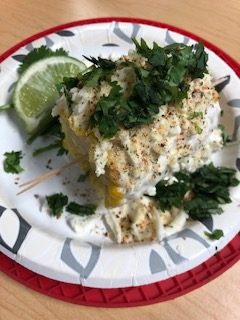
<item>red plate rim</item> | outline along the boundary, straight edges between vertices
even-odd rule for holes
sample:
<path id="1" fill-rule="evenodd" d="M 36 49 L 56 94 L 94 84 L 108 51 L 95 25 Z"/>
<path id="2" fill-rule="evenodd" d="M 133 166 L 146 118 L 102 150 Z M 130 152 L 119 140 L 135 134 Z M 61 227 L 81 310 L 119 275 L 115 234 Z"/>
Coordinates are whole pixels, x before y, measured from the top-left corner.
<path id="1" fill-rule="evenodd" d="M 206 261 L 198 266 L 188 271 L 165 280 L 142 286 L 127 288 L 104 289 L 84 287 L 80 285 L 66 283 L 51 279 L 33 272 L 24 267 L 0 252 L 0 270 L 12 278 L 32 289 L 41 293 L 58 299 L 77 304 L 84 305 L 102 307 L 131 307 L 156 303 L 172 299 L 187 293 L 203 285 L 217 277 L 229 268 L 240 259 L 240 232 L 222 250 Z M 111 22 L 116 21 L 142 24 L 164 28 L 174 31 L 198 41 L 202 41 L 206 47 L 210 49 L 214 52 L 232 68 L 239 77 L 240 75 L 240 66 L 235 60 L 222 50 L 208 41 L 183 29 L 164 23 L 138 18 L 116 17 L 105 17 L 101 18 L 95 18 L 76 21 L 59 25 L 48 29 L 29 37 L 18 43 L 0 55 L 0 63 L 21 47 L 29 43 L 42 37 L 61 30 L 72 27 L 90 24 Z"/>

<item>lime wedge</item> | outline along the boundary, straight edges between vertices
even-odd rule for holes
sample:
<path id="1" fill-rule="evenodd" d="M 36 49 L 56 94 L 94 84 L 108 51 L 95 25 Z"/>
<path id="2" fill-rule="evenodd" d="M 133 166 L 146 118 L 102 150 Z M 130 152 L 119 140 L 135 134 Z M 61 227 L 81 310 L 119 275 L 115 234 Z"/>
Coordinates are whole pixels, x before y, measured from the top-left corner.
<path id="1" fill-rule="evenodd" d="M 86 68 L 84 64 L 76 59 L 65 56 L 55 56 L 53 57 L 46 58 L 32 64 L 20 77 L 15 88 L 13 96 L 13 103 L 18 115 L 22 119 L 25 128 L 28 133 L 36 133 L 41 127 L 46 126 L 51 119 L 51 110 L 59 95 L 56 85 L 62 81 L 64 77 L 75 77 Z"/>

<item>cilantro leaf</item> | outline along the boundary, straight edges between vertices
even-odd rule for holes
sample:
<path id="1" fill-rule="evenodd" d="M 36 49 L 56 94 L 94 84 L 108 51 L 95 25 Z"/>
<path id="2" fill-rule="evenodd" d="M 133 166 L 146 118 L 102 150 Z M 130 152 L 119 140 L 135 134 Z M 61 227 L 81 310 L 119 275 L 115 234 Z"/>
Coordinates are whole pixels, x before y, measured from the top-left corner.
<path id="1" fill-rule="evenodd" d="M 180 43 L 174 43 L 164 47 L 163 48 L 154 43 L 153 48 L 149 48 L 145 41 L 141 38 L 140 43 L 133 37 L 133 41 L 136 47 L 137 52 L 147 58 L 151 64 L 155 67 L 164 67 L 163 74 L 170 74 L 170 78 L 172 81 L 174 77 L 178 76 L 178 83 L 180 83 L 186 75 L 190 76 L 192 79 L 199 78 L 203 77 L 204 73 L 208 73 L 207 66 L 208 56 L 204 49 L 204 45 L 200 42 L 194 45 L 190 46 Z"/>
<path id="2" fill-rule="evenodd" d="M 36 62 L 40 60 L 48 57 L 57 56 L 67 56 L 68 54 L 65 50 L 61 48 L 57 49 L 54 51 L 49 48 L 48 47 L 43 45 L 44 46 L 38 47 L 40 48 L 35 48 L 30 52 L 25 57 L 23 61 L 20 65 L 18 69 L 18 73 L 21 74 L 31 65 Z"/>
<path id="3" fill-rule="evenodd" d="M 220 206 L 219 208 L 219 202 L 206 196 L 200 195 L 196 197 L 195 197 L 189 201 L 185 202 L 183 205 L 184 210 L 188 213 L 191 218 L 195 220 L 201 220 L 207 218 L 213 214 L 220 214 L 224 211 L 223 210 Z"/>
<path id="4" fill-rule="evenodd" d="M 80 75 L 79 73 L 79 77 L 64 77 L 62 81 L 56 85 L 56 88 L 60 96 L 61 95 L 64 93 L 66 100 L 67 105 L 69 110 L 71 110 L 72 106 L 72 95 L 70 91 L 72 88 L 77 87 L 78 87 L 80 80 Z"/>
<path id="5" fill-rule="evenodd" d="M 49 137 L 54 138 L 54 142 L 49 144 L 49 145 L 39 148 L 34 151 L 32 155 L 34 156 L 38 156 L 38 155 L 46 152 L 53 149 L 58 149 L 57 152 L 57 156 L 62 155 L 66 153 L 67 155 L 68 151 L 64 148 L 63 143 L 63 141 L 65 137 L 65 135 L 62 131 L 59 121 L 58 121 L 46 129 L 46 130 L 40 135 Z"/>
<path id="6" fill-rule="evenodd" d="M 221 124 L 219 124 L 218 127 L 222 132 L 223 145 L 227 145 L 225 144 L 230 140 L 226 130 L 224 126 Z"/>
<path id="7" fill-rule="evenodd" d="M 62 194 L 63 193 L 58 193 L 48 196 L 46 196 L 47 204 L 51 211 L 50 215 L 54 216 L 58 218 L 60 217 L 62 213 L 64 208 L 68 203 L 68 198 L 67 196 Z"/>
<path id="8" fill-rule="evenodd" d="M 6 157 L 3 162 L 4 171 L 8 173 L 16 173 L 16 174 L 20 173 L 24 170 L 20 165 L 20 161 L 22 158 L 22 151 L 11 151 L 13 152 L 8 152 L 4 153 L 5 158 Z"/>
<path id="9" fill-rule="evenodd" d="M 34 157 L 46 152 L 53 149 L 60 148 L 61 146 L 58 142 L 57 143 L 53 143 L 43 147 L 39 148 L 35 150 L 34 151 L 32 154 Z"/>
<path id="10" fill-rule="evenodd" d="M 100 82 L 100 81 L 104 79 L 105 75 L 105 74 L 103 70 L 104 69 L 93 67 L 91 71 L 91 72 L 84 74 L 81 79 L 83 84 L 89 87 L 96 87 Z"/>
<path id="11" fill-rule="evenodd" d="M 66 208 L 66 211 L 71 212 L 69 213 L 81 216 L 88 216 L 94 214 L 96 209 L 96 206 L 92 204 L 82 205 L 79 204 L 75 202 L 70 202 Z"/>
<path id="12" fill-rule="evenodd" d="M 202 78 L 204 75 L 204 73 L 208 73 L 207 70 L 207 64 L 208 56 L 206 52 L 204 51 L 204 47 L 203 43 L 199 42 L 194 47 L 195 52 L 193 54 L 193 60 L 192 64 L 190 68 L 190 74 L 191 74 L 193 78 Z"/>
<path id="13" fill-rule="evenodd" d="M 188 120 L 191 120 L 199 117 L 203 118 L 203 112 L 191 112 L 189 115 Z"/>
<path id="14" fill-rule="evenodd" d="M 70 202 L 68 205 L 68 198 L 67 196 L 62 194 L 63 193 L 57 193 L 46 197 L 47 202 L 50 209 L 51 210 L 50 215 L 54 216 L 58 218 L 60 217 L 63 211 L 65 206 L 66 206 L 66 211 L 70 212 L 69 213 L 81 216 L 88 216 L 94 214 L 96 209 L 96 206 L 92 204 L 81 205 L 75 202 Z"/>
<path id="15" fill-rule="evenodd" d="M 109 65 L 111 61 L 110 60 L 98 58 L 101 62 L 94 64 L 90 67 L 82 74 L 80 76 L 79 86 L 81 87 L 85 86 L 92 87 L 96 87 L 102 81 L 112 82 L 111 81 L 111 76 L 113 72 L 114 69 Z M 90 60 L 93 59 L 98 60 L 94 58 L 89 58 Z M 109 63 L 105 62 L 109 61 Z"/>
<path id="16" fill-rule="evenodd" d="M 114 69 L 116 65 L 116 63 L 114 61 L 107 59 L 99 57 L 97 58 L 91 57 L 87 57 L 83 55 L 83 57 L 95 65 L 103 69 Z"/>
<path id="17" fill-rule="evenodd" d="M 95 110 L 90 119 L 90 124 L 93 128 L 94 127 L 98 125 L 100 134 L 105 138 L 110 138 L 115 135 L 118 130 L 117 119 L 116 108 L 118 104 L 119 98 L 121 95 L 121 87 L 114 82 L 113 84 L 112 82 L 112 88 L 108 96 L 102 96 L 98 102 L 96 106 Z"/>
<path id="18" fill-rule="evenodd" d="M 183 172 L 179 172 L 174 175 L 177 181 L 172 184 L 167 184 L 167 181 L 160 181 L 156 186 L 156 195 L 154 196 L 161 210 L 169 210 L 174 207 L 184 209 L 193 220 L 201 220 L 210 216 L 213 214 L 221 214 L 223 210 L 220 205 L 232 202 L 231 201 L 229 187 L 237 186 L 240 182 L 235 178 L 236 170 L 234 169 L 223 167 L 216 167 L 211 163 L 200 168 L 193 173 Z M 185 197 L 188 193 L 191 197 Z"/>
<path id="19" fill-rule="evenodd" d="M 207 236 L 212 240 L 219 240 L 222 236 L 223 238 L 224 234 L 222 230 L 220 229 L 215 229 L 212 233 L 206 232 L 205 233 L 206 237 Z"/>
<path id="20" fill-rule="evenodd" d="M 159 199 L 159 206 L 161 210 L 166 211 L 164 210 L 169 210 L 173 207 L 181 207 L 184 195 L 186 194 L 189 189 L 189 184 L 184 181 L 174 182 L 173 184 L 167 185 L 166 186 L 166 181 L 160 181 L 156 186 L 156 195 L 155 197 Z"/>
<path id="21" fill-rule="evenodd" d="M 56 88 L 59 94 L 60 95 L 61 95 L 63 91 L 65 94 L 65 89 L 68 93 L 72 88 L 77 87 L 78 87 L 79 81 L 79 77 L 64 77 L 62 81 L 62 82 L 56 84 Z"/>
<path id="22" fill-rule="evenodd" d="M 112 88 L 108 96 L 101 97 L 90 119 L 90 125 L 93 127 L 98 127 L 100 134 L 105 138 L 112 138 L 121 127 L 128 129 L 139 125 L 151 123 L 158 112 L 161 105 L 170 104 L 181 105 L 183 99 L 187 97 L 187 93 L 189 88 L 189 81 L 199 77 L 202 78 L 207 71 L 206 65 L 208 57 L 204 50 L 203 44 L 199 43 L 192 46 L 188 46 L 184 44 L 176 43 L 165 47 L 161 47 L 155 43 L 151 49 L 143 38 L 138 42 L 134 37 L 133 41 L 136 47 L 136 51 L 148 60 L 145 66 L 143 67 L 132 61 L 121 61 L 117 63 L 110 60 L 100 58 L 84 57 L 94 64 L 80 79 L 81 86 L 96 86 L 103 80 L 108 82 Z M 120 86 L 110 81 L 113 70 L 119 70 L 126 67 L 131 69 L 135 76 L 135 80 L 130 91 L 130 94 L 126 96 L 118 87 Z M 202 114 L 197 112 L 192 115 L 192 119 Z M 201 128 L 196 127 L 196 132 L 201 133 Z"/>

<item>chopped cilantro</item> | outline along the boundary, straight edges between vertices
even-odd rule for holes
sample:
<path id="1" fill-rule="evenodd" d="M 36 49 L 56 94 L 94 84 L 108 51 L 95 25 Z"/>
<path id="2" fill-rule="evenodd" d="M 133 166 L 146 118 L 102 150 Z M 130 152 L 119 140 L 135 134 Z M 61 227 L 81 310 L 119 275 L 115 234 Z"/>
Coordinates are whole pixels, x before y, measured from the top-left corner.
<path id="1" fill-rule="evenodd" d="M 153 48 L 149 48 L 142 38 L 139 44 L 136 39 L 133 39 L 137 52 L 149 60 L 143 68 L 135 63 L 126 61 L 118 63 L 105 59 L 100 58 L 84 57 L 92 62 L 93 66 L 88 69 L 84 74 L 80 76 L 79 86 L 96 86 L 103 80 L 107 81 L 111 87 L 110 93 L 101 97 L 90 119 L 90 123 L 91 127 L 98 127 L 100 134 L 105 138 L 112 138 L 122 126 L 127 129 L 143 124 L 151 123 L 158 112 L 161 105 L 170 104 L 175 104 L 181 106 L 182 100 L 187 97 L 187 92 L 189 88 L 189 81 L 196 78 L 202 78 L 207 71 L 207 54 L 205 53 L 203 44 L 199 43 L 192 46 L 188 46 L 178 43 L 164 47 L 161 47 L 154 43 Z M 135 78 L 130 94 L 126 97 L 121 87 L 115 82 L 111 82 L 111 75 L 114 69 L 120 70 L 125 67 L 131 68 Z M 201 113 L 195 112 L 192 117 L 201 116 Z M 201 130 L 198 126 L 195 131 L 200 132 Z"/>
<path id="2" fill-rule="evenodd" d="M 65 79 L 64 92 L 69 108 L 71 108 L 71 95 L 69 91 L 73 86 L 81 88 L 84 86 L 96 87 L 103 81 L 108 82 L 111 87 L 110 93 L 101 97 L 90 119 L 90 127 L 98 127 L 100 134 L 105 138 L 112 138 L 122 126 L 127 129 L 143 124 L 151 123 L 158 112 L 161 105 L 170 104 L 175 104 L 181 106 L 182 100 L 187 97 L 187 93 L 189 88 L 189 81 L 198 78 L 202 78 L 207 71 L 206 65 L 208 57 L 204 50 L 203 44 L 199 43 L 195 45 L 189 46 L 180 43 L 176 43 L 165 47 L 161 47 L 154 43 L 151 49 L 142 38 L 139 44 L 136 39 L 133 39 L 137 52 L 148 59 L 148 63 L 143 67 L 133 62 L 126 61 L 116 62 L 103 58 L 83 57 L 93 63 L 85 72 L 74 79 Z M 114 70 L 120 70 L 126 67 L 131 68 L 135 79 L 130 89 L 130 94 L 126 96 L 122 89 L 116 82 L 110 81 Z M 192 117 L 201 116 L 201 113 L 195 112 Z M 202 128 L 196 127 L 196 131 L 200 132 Z"/>
<path id="3" fill-rule="evenodd" d="M 43 126 L 40 131 L 30 136 L 27 141 L 27 144 L 31 145 L 38 137 L 43 136 L 49 137 L 53 137 L 58 139 L 63 138 L 63 134 L 59 120 L 60 119 L 56 117 L 52 117 L 50 122 L 47 123 L 47 126 Z"/>
<path id="4" fill-rule="evenodd" d="M 121 95 L 121 87 L 115 83 L 113 83 L 112 88 L 108 96 L 102 96 L 98 102 L 96 106 L 95 110 L 91 118 L 90 122 L 93 127 L 98 126 L 99 127 L 99 131 L 101 135 L 106 138 L 110 138 L 115 135 L 118 130 L 117 116 L 116 109 L 119 99 Z"/>
<path id="5" fill-rule="evenodd" d="M 48 207 L 49 207 L 51 211 L 51 215 L 56 217 L 59 218 L 62 213 L 64 208 L 68 203 L 68 198 L 67 196 L 62 194 L 63 193 L 58 193 L 48 196 L 46 196 L 47 204 L 48 202 Z"/>
<path id="6" fill-rule="evenodd" d="M 62 83 L 59 84 L 60 87 L 59 88 L 61 91 L 61 87 L 64 86 L 65 86 L 66 89 L 69 90 L 73 88 L 73 87 L 77 87 L 77 86 L 79 82 L 79 78 L 77 77 L 64 77 Z"/>
<path id="7" fill-rule="evenodd" d="M 220 214 L 224 211 L 219 205 L 232 202 L 231 201 L 228 187 L 238 186 L 239 182 L 235 177 L 236 170 L 224 167 L 216 167 L 212 164 L 208 165 L 205 165 L 197 170 L 193 173 L 181 172 L 176 173 L 175 176 L 178 181 L 168 185 L 166 181 L 160 181 L 156 186 L 156 194 L 154 197 L 162 211 L 169 210 L 173 207 L 182 208 L 187 212 L 192 219 L 203 219 L 208 217 L 213 214 Z"/>
<path id="8" fill-rule="evenodd" d="M 203 130 L 203 129 L 196 124 L 195 125 L 195 129 L 198 134 L 201 134 Z"/>
<path id="9" fill-rule="evenodd" d="M 186 201 L 183 205 L 184 210 L 188 213 L 191 218 L 195 220 L 207 218 L 213 214 L 221 214 L 224 210 L 218 205 L 221 204 L 217 201 L 219 200 L 212 199 L 208 196 L 200 194 L 200 195 L 193 197 L 193 199 L 189 201 Z"/>
<path id="10" fill-rule="evenodd" d="M 96 58 L 92 57 L 87 57 L 83 55 L 83 57 L 92 63 L 96 66 L 97 66 L 103 69 L 110 69 L 110 70 L 115 68 L 116 64 L 112 60 L 106 59 L 100 57 Z"/>
<path id="11" fill-rule="evenodd" d="M 206 237 L 207 236 L 212 240 L 219 240 L 222 236 L 223 238 L 224 234 L 222 230 L 220 229 L 215 229 L 212 233 L 206 232 L 205 233 Z"/>
<path id="12" fill-rule="evenodd" d="M 63 133 L 62 132 L 60 123 L 57 118 L 57 120 L 53 123 L 52 124 L 52 125 L 48 127 L 45 131 L 41 133 L 41 136 L 54 137 L 59 139 L 63 137 Z"/>
<path id="13" fill-rule="evenodd" d="M 72 202 L 68 203 L 68 198 L 67 196 L 62 194 L 63 193 L 57 193 L 46 197 L 47 202 L 49 207 L 51 211 L 50 214 L 58 218 L 60 217 L 65 207 L 66 207 L 66 211 L 70 212 L 69 213 L 81 216 L 88 216 L 94 214 L 96 209 L 96 206 L 92 204 L 81 205 L 75 202 Z"/>
<path id="14" fill-rule="evenodd" d="M 35 48 L 27 55 L 25 57 L 18 69 L 18 73 L 21 74 L 31 65 L 36 62 L 40 60 L 48 57 L 57 56 L 67 56 L 68 54 L 64 49 L 60 48 L 55 51 L 53 51 L 49 48 L 48 47 L 43 45 L 44 46 L 38 47 L 40 48 Z"/>
<path id="15" fill-rule="evenodd" d="M 224 126 L 221 124 L 219 124 L 218 127 L 222 132 L 223 145 L 227 145 L 225 144 L 230 140 L 226 130 Z"/>
<path id="16" fill-rule="evenodd" d="M 191 120 L 195 118 L 199 117 L 203 118 L 203 113 L 201 112 L 191 112 L 189 115 L 188 120 Z"/>
<path id="17" fill-rule="evenodd" d="M 46 152 L 53 149 L 58 148 L 60 147 L 59 143 L 52 143 L 54 144 L 50 144 L 47 146 L 36 149 L 32 154 L 34 156 L 38 156 L 38 155 Z"/>
<path id="18" fill-rule="evenodd" d="M 140 44 L 134 37 L 133 41 L 136 47 L 138 53 L 139 53 L 148 59 L 151 64 L 155 67 L 160 67 L 165 70 L 157 70 L 161 73 L 166 74 L 169 78 L 170 82 L 180 83 L 186 75 L 190 76 L 192 79 L 199 78 L 203 77 L 204 73 L 208 73 L 207 68 L 207 64 L 208 56 L 204 49 L 204 45 L 200 42 L 192 46 L 188 46 L 182 43 L 175 43 L 164 47 L 160 47 L 155 41 L 151 50 L 148 46 L 144 39 L 140 39 Z"/>
<path id="19" fill-rule="evenodd" d="M 22 158 L 22 151 L 11 151 L 13 152 L 8 152 L 4 153 L 5 158 L 6 157 L 3 162 L 4 171 L 8 173 L 15 173 L 17 174 L 23 171 L 24 170 L 20 165 L 20 161 Z"/>
<path id="20" fill-rule="evenodd" d="M 60 140 L 59 145 L 57 153 L 57 156 L 60 156 L 64 154 L 68 154 L 68 150 L 64 148 L 63 143 L 63 141 L 61 141 Z"/>
<path id="21" fill-rule="evenodd" d="M 92 204 L 82 205 L 79 204 L 75 202 L 70 202 L 66 208 L 66 212 L 67 211 L 73 214 L 81 216 L 88 216 L 94 214 L 96 209 L 96 206 Z"/>
<path id="22" fill-rule="evenodd" d="M 66 99 L 67 107 L 68 105 L 68 110 L 71 110 L 72 102 L 72 95 L 70 92 L 71 89 L 78 86 L 79 82 L 79 78 L 77 77 L 64 77 L 62 81 L 62 82 L 57 84 L 56 87 L 60 95 L 63 93 L 64 93 Z M 79 76 L 80 78 L 80 75 Z"/>
<path id="23" fill-rule="evenodd" d="M 53 149 L 58 149 L 57 152 L 57 156 L 62 155 L 68 152 L 63 146 L 63 141 L 65 137 L 64 133 L 61 130 L 61 126 L 59 122 L 57 122 L 51 126 L 40 135 L 54 138 L 54 142 L 48 145 L 35 150 L 32 155 L 34 156 L 38 156 L 38 155 Z"/>
<path id="24" fill-rule="evenodd" d="M 159 199 L 159 203 L 161 210 L 168 210 L 173 207 L 181 207 L 184 195 L 186 194 L 189 189 L 189 184 L 184 181 L 178 181 L 166 186 L 166 181 L 162 180 L 157 184 L 156 189 L 156 198 Z"/>

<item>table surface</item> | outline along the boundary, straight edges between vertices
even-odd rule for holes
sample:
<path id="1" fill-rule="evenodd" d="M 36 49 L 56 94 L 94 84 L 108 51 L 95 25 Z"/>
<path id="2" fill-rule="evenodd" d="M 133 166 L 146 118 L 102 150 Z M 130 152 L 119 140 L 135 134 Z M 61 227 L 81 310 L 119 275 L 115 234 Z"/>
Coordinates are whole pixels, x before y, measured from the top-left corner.
<path id="1" fill-rule="evenodd" d="M 240 61 L 240 0 L 234 0 L 200 0 L 196 1 L 186 0 L 114 0 L 104 0 L 100 1 L 94 0 L 37 0 L 33 1 L 27 0 L 0 0 L 1 13 L 0 18 L 0 54 L 21 40 L 45 29 L 70 21 L 96 17 L 116 16 L 135 17 L 150 19 L 167 23 L 183 28 L 201 36 L 221 48 L 238 61 Z M 174 319 L 209 319 L 226 320 L 239 319 L 240 305 L 240 263 L 238 263 L 220 277 L 201 288 L 175 300 L 150 306 L 124 309 L 107 309 L 78 306 L 55 300 L 32 291 L 14 281 L 3 274 L 0 274 L 0 320 L 10 320 L 18 318 L 22 320 L 33 319 L 109 319 L 126 319 L 132 316 L 141 319 L 163 320 Z"/>

